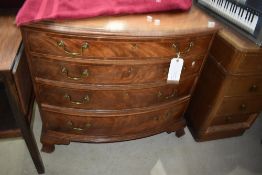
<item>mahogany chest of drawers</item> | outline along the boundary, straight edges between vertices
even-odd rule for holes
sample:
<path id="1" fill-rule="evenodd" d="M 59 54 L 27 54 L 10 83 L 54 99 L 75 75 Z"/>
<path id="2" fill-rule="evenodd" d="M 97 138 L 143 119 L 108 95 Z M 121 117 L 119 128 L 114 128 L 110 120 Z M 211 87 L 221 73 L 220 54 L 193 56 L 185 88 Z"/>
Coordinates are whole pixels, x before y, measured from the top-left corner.
<path id="1" fill-rule="evenodd" d="M 223 29 L 215 38 L 211 50 L 195 91 L 187 113 L 187 117 L 192 133 L 196 140 L 201 141 L 216 139 L 241 135 L 248 129 L 262 110 L 262 49 L 251 42 L 227 29 Z"/>
<path id="2" fill-rule="evenodd" d="M 164 132 L 176 132 L 177 136 L 184 135 L 185 120 L 183 116 L 213 38 L 218 29 L 217 27 L 208 27 L 209 18 L 196 8 L 192 8 L 191 11 L 179 14 L 170 12 L 166 13 L 150 14 L 154 21 L 148 21 L 146 14 L 111 17 L 99 17 L 91 19 L 64 21 L 49 21 L 27 25 L 21 28 L 25 45 L 37 100 L 39 106 L 43 124 L 41 140 L 43 146 L 42 150 L 46 152 L 53 152 L 55 144 L 68 144 L 72 141 L 89 142 L 110 142 L 136 139 Z M 170 62 L 179 52 L 185 61 L 179 83 L 175 84 L 167 84 L 167 76 Z M 155 23 L 154 18 L 161 22 Z"/>

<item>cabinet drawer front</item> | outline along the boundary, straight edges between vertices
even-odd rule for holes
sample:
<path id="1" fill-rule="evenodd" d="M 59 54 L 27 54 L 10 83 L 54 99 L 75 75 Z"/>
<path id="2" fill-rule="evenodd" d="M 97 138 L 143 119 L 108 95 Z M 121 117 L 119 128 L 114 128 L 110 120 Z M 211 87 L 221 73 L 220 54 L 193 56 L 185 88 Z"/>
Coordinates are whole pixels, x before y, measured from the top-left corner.
<path id="1" fill-rule="evenodd" d="M 258 95 L 262 94 L 262 76 L 260 77 L 241 76 L 240 76 L 235 76 L 232 80 L 225 94 L 225 96 L 230 96 L 247 95 Z"/>
<path id="2" fill-rule="evenodd" d="M 219 125 L 225 125 L 237 123 L 246 123 L 250 124 L 253 123 L 253 122 L 257 116 L 257 114 L 241 114 L 237 115 L 232 115 L 220 116 L 216 116 L 213 120 L 211 124 L 212 126 Z"/>
<path id="3" fill-rule="evenodd" d="M 88 115 L 84 116 L 72 115 L 52 112 L 43 110 L 44 127 L 51 130 L 71 134 L 85 134 L 97 136 L 125 136 L 135 134 L 139 134 L 147 132 L 153 132 L 166 130 L 168 127 L 172 127 L 176 122 L 180 120 L 187 104 L 187 102 L 183 102 L 175 106 L 166 108 L 159 110 L 154 111 L 137 113 L 125 115 L 115 115 L 110 114 L 102 116 L 98 114 L 96 117 L 93 113 L 92 117 Z"/>
<path id="4" fill-rule="evenodd" d="M 240 60 L 238 67 L 236 69 L 236 73 L 243 73 L 258 74 L 262 74 L 262 54 L 260 53 L 258 54 L 253 54 L 243 55 L 243 58 L 238 60 Z"/>
<path id="5" fill-rule="evenodd" d="M 166 82 L 170 61 L 171 60 L 167 60 L 160 63 L 148 62 L 144 62 L 142 61 L 136 64 L 127 64 L 126 62 L 114 61 L 118 63 L 107 64 L 103 63 L 96 64 L 92 63 L 82 63 L 63 61 L 34 57 L 32 60 L 35 77 L 51 80 L 67 82 L 85 84 L 138 84 L 147 83 Z M 181 79 L 198 73 L 201 67 L 203 61 L 202 57 L 194 59 L 186 59 L 184 65 L 181 76 Z"/>
<path id="6" fill-rule="evenodd" d="M 59 56 L 78 57 L 87 58 L 94 57 L 99 58 L 103 58 L 122 57 L 122 59 L 126 59 L 131 57 L 136 59 L 146 57 L 174 57 L 178 51 L 183 52 L 188 51 L 187 55 L 203 55 L 207 50 L 212 36 L 210 35 L 200 37 L 184 38 L 186 37 L 180 38 L 168 39 L 159 41 L 159 39 L 140 40 L 136 39 L 112 39 L 85 37 L 73 36 L 69 36 L 58 34 L 39 32 L 30 31 L 28 35 L 30 51 L 37 53 L 54 55 Z M 192 41 L 193 45 L 189 46 Z"/>
<path id="7" fill-rule="evenodd" d="M 178 99 L 182 97 L 190 95 L 192 86 L 193 86 L 195 80 L 193 76 L 192 78 L 181 81 L 179 85 L 167 85 L 163 86 L 140 89 L 112 90 L 97 90 L 85 88 L 84 90 L 64 88 L 52 86 L 44 85 L 38 85 L 39 92 L 41 103 L 55 106 L 72 108 L 85 109 L 108 110 L 125 109 L 146 107 L 149 106 L 167 102 L 169 101 Z"/>
<path id="8" fill-rule="evenodd" d="M 224 98 L 224 99 L 220 108 L 218 111 L 217 115 L 227 115 L 238 114 L 253 113 L 257 112 L 262 111 L 262 96 L 258 96 L 256 97 L 251 97 L 253 98 L 247 97 L 240 97 L 228 98 Z"/>

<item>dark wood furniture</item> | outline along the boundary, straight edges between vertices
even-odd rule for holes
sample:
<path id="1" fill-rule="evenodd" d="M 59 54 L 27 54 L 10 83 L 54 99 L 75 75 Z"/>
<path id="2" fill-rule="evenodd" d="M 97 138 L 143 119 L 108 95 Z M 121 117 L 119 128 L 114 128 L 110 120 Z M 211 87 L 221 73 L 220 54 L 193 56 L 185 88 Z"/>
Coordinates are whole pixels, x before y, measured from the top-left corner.
<path id="1" fill-rule="evenodd" d="M 60 21 L 50 21 L 35 23 L 21 27 L 37 101 L 39 105 L 43 123 L 41 141 L 43 145 L 42 152 L 53 152 L 56 144 L 68 144 L 72 141 L 89 142 L 109 142 L 129 140 L 149 136 L 163 132 L 176 132 L 177 137 L 184 134 L 185 120 L 183 116 L 209 48 L 218 27 L 208 27 L 209 18 L 196 8 L 192 8 L 190 12 L 178 13 L 164 13 L 108 17 L 100 17 L 82 20 Z M 179 51 L 184 59 L 184 64 L 180 82 L 176 84 L 167 84 L 167 76 L 170 60 L 176 56 Z"/>
<path id="2" fill-rule="evenodd" d="M 34 97 L 31 79 L 27 62 L 25 56 L 24 51 L 24 47 L 20 46 L 22 41 L 21 35 L 19 29 L 15 26 L 14 21 L 14 16 L 0 16 L 0 85 L 0 138 L 5 138 L 21 136 L 24 138 L 30 153 L 37 169 L 38 173 L 44 173 L 44 168 L 32 131 L 30 125 L 31 120 L 34 101 Z"/>
<path id="3" fill-rule="evenodd" d="M 212 46 L 206 63 L 195 91 L 187 113 L 187 118 L 194 138 L 198 141 L 202 141 L 229 137 L 242 135 L 246 129 L 248 129 L 262 110 L 262 49 L 247 39 L 227 29 L 223 29 L 216 37 Z"/>

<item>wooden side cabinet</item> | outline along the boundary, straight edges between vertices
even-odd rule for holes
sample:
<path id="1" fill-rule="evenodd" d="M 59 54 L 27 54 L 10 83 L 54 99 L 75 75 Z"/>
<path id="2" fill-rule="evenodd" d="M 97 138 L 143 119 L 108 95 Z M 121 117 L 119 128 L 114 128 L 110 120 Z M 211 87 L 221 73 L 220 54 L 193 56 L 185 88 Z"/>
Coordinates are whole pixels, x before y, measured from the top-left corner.
<path id="1" fill-rule="evenodd" d="M 203 141 L 242 135 L 246 129 L 250 127 L 262 109 L 262 49 L 246 39 L 224 28 L 216 37 L 212 46 L 206 63 L 186 115 L 187 121 L 190 129 L 194 137 L 197 141 Z"/>
<path id="2" fill-rule="evenodd" d="M 6 16 L 0 16 L 0 83 L 0 138 L 7 138 L 21 136 L 23 137 L 27 145 L 29 151 L 37 169 L 38 173 L 44 173 L 44 168 L 40 154 L 37 147 L 35 139 L 30 126 L 31 120 L 34 101 L 34 95 L 29 70 L 24 51 L 24 47 L 21 44 L 21 35 L 18 28 L 14 24 L 14 16 L 4 15 Z"/>

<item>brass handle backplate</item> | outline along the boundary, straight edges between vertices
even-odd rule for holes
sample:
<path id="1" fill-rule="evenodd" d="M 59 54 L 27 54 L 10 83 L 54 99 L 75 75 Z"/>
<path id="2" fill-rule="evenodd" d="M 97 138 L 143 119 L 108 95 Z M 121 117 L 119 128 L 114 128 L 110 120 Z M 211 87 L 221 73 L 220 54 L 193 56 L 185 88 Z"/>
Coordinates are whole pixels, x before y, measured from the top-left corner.
<path id="1" fill-rule="evenodd" d="M 88 103 L 90 100 L 89 96 L 87 95 L 80 101 L 73 101 L 70 95 L 66 94 L 64 96 L 65 100 L 66 99 L 71 103 L 76 105 L 80 105 Z"/>
<path id="2" fill-rule="evenodd" d="M 194 45 L 194 43 L 192 40 L 187 47 L 182 51 L 180 48 L 180 45 L 175 43 L 172 44 L 172 48 L 176 50 L 176 53 L 179 58 L 180 55 L 184 55 L 188 53 L 189 53 Z"/>
<path id="3" fill-rule="evenodd" d="M 82 56 L 85 49 L 89 48 L 89 44 L 86 42 L 85 42 L 81 45 L 80 52 L 72 52 L 68 50 L 63 40 L 61 40 L 57 42 L 57 46 L 63 48 L 65 54 L 66 54 L 73 57 L 78 56 Z"/>
<path id="4" fill-rule="evenodd" d="M 67 122 L 68 127 L 70 127 L 70 129 L 77 131 L 83 131 L 89 129 L 92 125 L 90 123 L 86 123 L 83 128 L 78 127 L 74 127 L 73 123 L 70 121 Z"/>
<path id="5" fill-rule="evenodd" d="M 80 80 L 84 78 L 89 76 L 89 72 L 88 69 L 84 69 L 79 77 L 73 77 L 69 75 L 69 72 L 67 68 L 63 66 L 61 68 L 61 72 L 66 75 L 67 78 L 73 80 Z"/>

